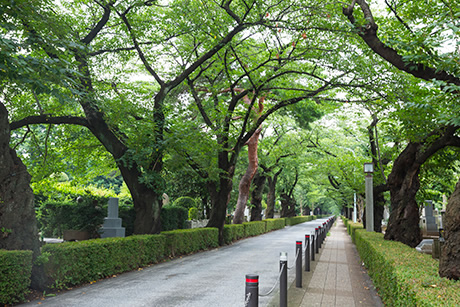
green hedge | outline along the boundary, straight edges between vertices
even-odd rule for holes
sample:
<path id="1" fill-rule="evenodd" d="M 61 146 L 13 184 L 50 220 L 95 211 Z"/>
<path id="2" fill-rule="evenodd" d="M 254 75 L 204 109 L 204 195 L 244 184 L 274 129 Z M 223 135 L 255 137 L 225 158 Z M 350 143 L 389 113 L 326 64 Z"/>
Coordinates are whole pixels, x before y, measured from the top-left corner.
<path id="1" fill-rule="evenodd" d="M 286 223 L 285 218 L 278 218 L 276 219 L 265 219 L 264 221 L 266 225 L 266 232 L 270 232 L 270 231 L 282 229 L 285 227 Z"/>
<path id="2" fill-rule="evenodd" d="M 223 234 L 225 244 L 229 244 L 234 241 L 236 241 L 245 237 L 245 229 L 243 225 L 244 224 L 231 224 L 229 225 L 224 225 Z"/>
<path id="3" fill-rule="evenodd" d="M 70 242 L 59 244 L 47 244 L 42 249 L 42 253 L 49 254 L 49 260 L 45 265 L 45 271 L 48 278 L 48 286 L 60 289 L 70 286 L 93 281 L 105 277 L 120 273 L 163 260 L 166 256 L 165 252 L 166 238 L 161 235 L 140 235 L 123 238 L 112 238 L 91 240 L 76 242 Z"/>
<path id="4" fill-rule="evenodd" d="M 266 229 L 265 222 L 261 221 L 254 221 L 250 222 L 247 222 L 243 223 L 245 237 L 257 236 L 266 232 L 265 229 Z"/>
<path id="5" fill-rule="evenodd" d="M 285 218 L 286 222 L 286 226 L 291 226 L 309 221 L 316 219 L 316 216 L 295 216 L 297 217 L 293 217 Z"/>
<path id="6" fill-rule="evenodd" d="M 188 209 L 180 206 L 166 206 L 161 209 L 161 218 L 162 230 L 166 231 L 170 230 L 181 229 L 186 229 L 186 223 L 188 219 Z"/>
<path id="7" fill-rule="evenodd" d="M 439 261 L 432 259 L 431 255 L 422 254 L 411 248 L 399 242 L 383 240 L 383 234 L 361 230 L 355 230 L 356 246 L 361 257 L 367 268 L 375 286 L 376 286 L 383 301 L 386 306 L 460 306 L 460 283 L 439 277 L 438 273 Z"/>
<path id="8" fill-rule="evenodd" d="M 218 247 L 218 228 L 196 228 L 194 229 L 190 229 L 176 230 L 163 232 L 160 234 L 166 237 L 166 250 L 169 255 L 173 257 L 181 255 L 193 253 L 202 250 Z"/>
<path id="9" fill-rule="evenodd" d="M 30 281 L 32 266 L 32 251 L 12 251 L 0 250 L 0 305 L 10 304 L 23 301 L 25 296 L 28 292 L 28 288 L 30 284 L 31 280 Z"/>
<path id="10" fill-rule="evenodd" d="M 356 243 L 355 240 L 355 234 L 357 229 L 363 229 L 363 225 L 360 223 L 354 223 L 350 221 L 347 224 L 347 231 L 350 236 L 351 236 L 353 244 L 354 243 Z"/>

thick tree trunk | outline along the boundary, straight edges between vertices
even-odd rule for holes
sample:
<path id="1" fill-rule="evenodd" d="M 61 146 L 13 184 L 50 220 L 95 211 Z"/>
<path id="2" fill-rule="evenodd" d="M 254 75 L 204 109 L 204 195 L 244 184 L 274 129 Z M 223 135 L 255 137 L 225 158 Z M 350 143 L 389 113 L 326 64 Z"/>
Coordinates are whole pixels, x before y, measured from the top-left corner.
<path id="1" fill-rule="evenodd" d="M 311 210 L 309 206 L 307 205 L 305 206 L 304 206 L 302 211 L 302 215 L 307 216 L 311 214 Z"/>
<path id="2" fill-rule="evenodd" d="M 281 168 L 273 177 L 267 176 L 269 190 L 267 196 L 267 206 L 265 214 L 266 218 L 274 218 L 274 212 L 276 196 L 276 187 L 278 176 L 281 174 L 282 170 Z"/>
<path id="3" fill-rule="evenodd" d="M 280 196 L 281 200 L 281 212 L 280 216 L 283 218 L 284 217 L 292 217 L 296 216 L 295 209 L 295 204 L 296 206 L 295 200 L 286 193 L 282 193 Z"/>
<path id="4" fill-rule="evenodd" d="M 258 165 L 258 156 L 257 152 L 258 142 L 261 131 L 259 128 L 251 137 L 247 142 L 248 148 L 248 161 L 249 161 L 247 169 L 245 173 L 241 179 L 239 185 L 239 193 L 235 212 L 233 220 L 233 224 L 242 224 L 244 220 L 244 212 L 249 198 L 250 190 L 251 183 L 257 171 Z"/>
<path id="5" fill-rule="evenodd" d="M 258 221 L 262 220 L 262 198 L 266 180 L 266 176 L 260 174 L 260 171 L 258 171 L 255 176 L 253 180 L 253 185 L 254 187 L 251 194 L 251 221 Z"/>
<path id="6" fill-rule="evenodd" d="M 33 203 L 34 199 L 33 191 L 30 187 L 30 181 L 31 177 L 22 161 L 17 156 L 15 151 L 9 147 L 10 135 L 10 131 L 7 111 L 4 105 L 0 101 L 0 249 L 15 250 L 33 250 L 33 260 L 40 255 L 40 244 L 35 211 Z M 44 275 L 42 269 L 34 265 L 32 272 L 32 281 L 31 286 L 36 289 L 43 290 L 44 286 Z"/>
<path id="7" fill-rule="evenodd" d="M 391 206 L 391 212 L 387 229 L 385 233 L 385 239 L 390 240 L 398 241 L 410 246 L 414 247 L 418 245 L 422 238 L 419 223 L 420 219 L 419 212 L 419 208 L 415 198 L 417 192 L 420 186 L 420 181 L 418 176 L 421 164 L 417 162 L 416 157 L 420 150 L 422 145 L 418 143 L 409 143 L 404 151 L 398 157 L 394 163 L 392 171 L 388 178 L 388 185 L 390 190 Z"/>
<path id="8" fill-rule="evenodd" d="M 457 184 L 454 192 L 449 199 L 446 210 L 444 225 L 445 230 L 444 235 L 446 241 L 445 242 L 441 252 L 439 272 L 440 276 L 456 280 L 460 280 L 460 179 Z"/>
<path id="9" fill-rule="evenodd" d="M 218 182 L 208 181 L 207 186 L 211 200 L 211 207 L 210 218 L 206 227 L 215 227 L 219 229 L 219 241 L 220 245 L 224 245 L 223 230 L 227 213 L 227 209 L 231 194 L 233 185 L 233 178 L 235 169 L 235 165 L 228 162 L 228 152 L 224 151 L 219 153 L 218 162 L 219 169 L 222 171 Z"/>

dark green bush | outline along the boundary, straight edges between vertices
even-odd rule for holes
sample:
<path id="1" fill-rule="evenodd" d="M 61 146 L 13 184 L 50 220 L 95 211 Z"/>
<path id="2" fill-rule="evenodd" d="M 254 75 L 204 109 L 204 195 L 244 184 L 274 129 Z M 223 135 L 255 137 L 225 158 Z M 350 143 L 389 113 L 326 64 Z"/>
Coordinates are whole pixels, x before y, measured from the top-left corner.
<path id="1" fill-rule="evenodd" d="M 178 206 L 183 207 L 187 209 L 189 209 L 193 207 L 197 207 L 197 203 L 196 203 L 195 199 L 190 197 L 184 196 L 185 197 L 180 197 L 175 200 L 173 204 L 173 206 Z"/>
<path id="2" fill-rule="evenodd" d="M 356 246 L 362 260 L 369 271 L 369 274 L 378 290 L 381 297 L 386 306 L 460 306 L 460 283 L 439 277 L 438 272 L 439 262 L 435 260 L 429 255 L 419 253 L 414 249 L 399 242 L 384 240 L 382 233 L 369 232 L 357 229 L 355 230 Z"/>
<path id="3" fill-rule="evenodd" d="M 218 240 L 218 228 L 196 228 L 194 229 L 186 229 L 167 231 L 160 233 L 166 237 L 166 250 L 169 255 L 173 257 L 181 255 L 184 255 L 211 248 L 219 247 Z"/>
<path id="4" fill-rule="evenodd" d="M 286 226 L 291 226 L 309 221 L 310 221 L 316 218 L 315 216 L 295 216 L 297 217 L 293 217 L 285 218 L 286 222 Z"/>
<path id="5" fill-rule="evenodd" d="M 97 199 L 90 197 L 83 197 L 81 202 L 72 201 L 70 202 L 61 202 L 51 201 L 43 202 L 39 207 L 37 215 L 39 226 L 43 236 L 48 237 L 62 237 L 64 230 L 74 229 L 75 230 L 84 230 L 89 232 L 91 236 L 96 237 L 98 229 L 103 223 L 104 218 L 106 215 L 106 209 L 104 212 L 102 201 L 106 201 L 103 199 Z"/>
<path id="6" fill-rule="evenodd" d="M 266 230 L 265 222 L 261 221 L 255 221 L 251 222 L 247 222 L 243 223 L 245 237 L 257 236 L 266 232 L 265 228 Z"/>
<path id="7" fill-rule="evenodd" d="M 45 269 L 48 279 L 48 284 L 53 287 L 60 289 L 70 286 L 93 281 L 152 263 L 158 262 L 165 258 L 165 237 L 161 235 L 143 235 L 141 236 L 133 236 L 125 238 L 113 238 L 90 240 L 78 242 L 70 242 L 59 244 L 48 244 L 43 247 L 42 252 L 46 252 L 50 254 L 49 260 L 45 265 Z"/>
<path id="8" fill-rule="evenodd" d="M 31 271 L 32 267 L 32 251 L 12 251 L 0 250 L 0 305 L 9 304 L 23 301 L 25 296 L 28 292 L 28 288 L 30 284 Z"/>
<path id="9" fill-rule="evenodd" d="M 225 244 L 229 244 L 232 242 L 236 241 L 245 237 L 245 229 L 243 225 L 241 224 L 231 224 L 227 225 L 224 225 L 223 233 L 224 239 Z"/>
<path id="10" fill-rule="evenodd" d="M 186 229 L 186 223 L 188 219 L 188 211 L 186 208 L 178 206 L 164 206 L 161 211 L 161 218 L 162 230 L 165 231 L 177 229 Z"/>
<path id="11" fill-rule="evenodd" d="M 284 228 L 286 224 L 285 218 L 278 218 L 276 219 L 265 219 L 264 221 L 266 224 L 266 232 L 267 232 Z"/>

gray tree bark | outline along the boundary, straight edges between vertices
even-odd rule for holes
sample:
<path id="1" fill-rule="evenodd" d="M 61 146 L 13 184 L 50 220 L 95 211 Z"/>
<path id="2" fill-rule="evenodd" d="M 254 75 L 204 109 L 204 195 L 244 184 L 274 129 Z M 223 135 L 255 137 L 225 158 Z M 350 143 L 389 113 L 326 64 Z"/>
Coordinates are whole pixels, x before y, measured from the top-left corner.
<path id="1" fill-rule="evenodd" d="M 40 244 L 34 206 L 34 196 L 30 184 L 31 177 L 26 168 L 14 150 L 10 148 L 9 144 L 10 140 L 10 131 L 7 108 L 0 102 L 0 249 L 13 250 L 32 250 L 34 259 L 40 255 Z M 32 273 L 32 282 L 31 286 L 36 289 L 43 289 L 44 285 L 44 276 L 41 268 L 34 266 Z"/>
<path id="2" fill-rule="evenodd" d="M 446 240 L 441 252 L 439 272 L 440 276 L 456 280 L 460 280 L 460 179 L 457 184 L 454 192 L 449 199 L 446 210 L 444 225 L 445 229 L 445 240 Z"/>

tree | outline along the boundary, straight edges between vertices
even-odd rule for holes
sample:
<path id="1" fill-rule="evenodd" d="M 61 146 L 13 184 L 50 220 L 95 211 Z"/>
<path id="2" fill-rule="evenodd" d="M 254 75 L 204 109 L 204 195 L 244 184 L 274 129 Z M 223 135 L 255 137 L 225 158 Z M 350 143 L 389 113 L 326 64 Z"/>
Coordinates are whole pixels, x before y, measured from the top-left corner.
<path id="1" fill-rule="evenodd" d="M 9 147 L 10 135 L 8 113 L 4 105 L 0 101 L 0 249 L 17 250 L 32 250 L 34 261 L 40 254 L 40 243 L 38 234 L 37 223 L 35 216 L 34 198 L 32 189 L 30 187 L 30 176 L 25 166 L 16 154 L 16 152 Z M 33 265 L 32 282 L 31 286 L 36 289 L 43 289 L 44 285 L 44 275 L 39 266 Z"/>
<path id="2" fill-rule="evenodd" d="M 439 5 L 425 4 L 421 7 L 419 2 L 385 1 L 392 15 L 380 24 L 386 24 L 380 30 L 367 2 L 363 0 L 356 0 L 349 6 L 343 8 L 343 13 L 352 24 L 355 31 L 370 48 L 374 52 L 398 69 L 422 80 L 441 89 L 444 99 L 457 99 L 460 82 L 458 66 L 455 62 L 458 57 L 454 50 L 444 48 L 441 52 L 441 44 L 446 38 L 456 40 L 459 32 L 449 30 L 455 27 L 455 15 L 459 10 L 458 4 L 439 1 Z M 447 146 L 457 146 L 458 139 L 455 135 L 458 126 L 458 116 L 449 117 L 444 113 L 437 117 L 438 126 L 422 137 L 410 142 L 395 162 L 391 173 L 387 180 L 390 189 L 392 208 L 389 224 L 385 235 L 386 239 L 397 240 L 411 246 L 417 245 L 420 240 L 418 206 L 415 200 L 415 196 L 419 188 L 419 176 L 420 166 L 437 151 Z M 430 10 L 430 21 L 425 17 L 420 20 L 418 12 Z M 363 16 L 356 18 L 358 9 L 354 7 L 357 3 Z M 448 106 L 449 111 L 458 108 L 454 105 Z"/>
<path id="3" fill-rule="evenodd" d="M 454 193 L 450 197 L 447 205 L 445 225 L 445 242 L 441 252 L 439 271 L 440 276 L 456 280 L 460 279 L 460 255 L 457 244 L 460 240 L 459 236 L 460 234 L 460 206 L 458 203 L 460 200 L 460 180 L 456 186 Z"/>

